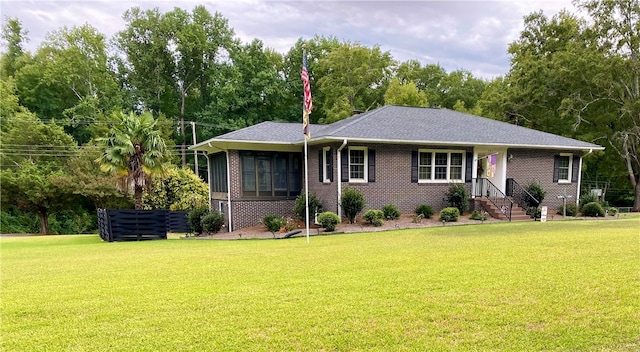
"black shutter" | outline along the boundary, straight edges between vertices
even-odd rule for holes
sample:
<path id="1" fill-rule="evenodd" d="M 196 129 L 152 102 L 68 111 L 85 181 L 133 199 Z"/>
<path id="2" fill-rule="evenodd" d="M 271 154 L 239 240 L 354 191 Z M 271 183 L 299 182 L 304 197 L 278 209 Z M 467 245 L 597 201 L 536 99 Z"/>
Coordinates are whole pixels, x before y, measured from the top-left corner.
<path id="1" fill-rule="evenodd" d="M 553 178 L 553 182 L 558 182 L 559 176 L 559 160 L 560 156 L 559 155 L 555 155 L 554 158 L 554 163 Z"/>
<path id="2" fill-rule="evenodd" d="M 333 182 L 333 160 L 332 149 L 330 148 L 329 147 L 328 154 L 329 171 L 330 170 L 328 177 L 329 175 L 329 181 L 332 182 Z"/>
<path id="3" fill-rule="evenodd" d="M 348 182 L 349 180 L 349 162 L 348 158 L 349 156 L 348 149 L 346 148 L 341 151 L 341 181 L 344 182 Z"/>
<path id="4" fill-rule="evenodd" d="M 376 168 L 375 161 L 375 155 L 376 157 L 375 150 L 368 149 L 368 182 L 375 182 L 375 166 Z"/>
<path id="5" fill-rule="evenodd" d="M 472 154 L 468 152 L 464 155 L 466 155 L 465 177 L 465 182 L 471 182 L 472 180 L 472 170 L 473 158 L 469 155 L 473 155 Z"/>
<path id="6" fill-rule="evenodd" d="M 324 165 L 323 160 L 323 149 L 320 149 L 318 152 L 318 180 L 321 184 L 324 181 L 323 176 L 323 169 Z"/>
<path id="7" fill-rule="evenodd" d="M 579 164 L 580 156 L 576 155 L 573 155 L 572 166 L 572 177 L 571 181 L 574 182 L 578 182 L 579 172 Z"/>
<path id="8" fill-rule="evenodd" d="M 413 183 L 417 183 L 418 181 L 418 151 L 412 151 L 411 154 L 411 182 Z"/>

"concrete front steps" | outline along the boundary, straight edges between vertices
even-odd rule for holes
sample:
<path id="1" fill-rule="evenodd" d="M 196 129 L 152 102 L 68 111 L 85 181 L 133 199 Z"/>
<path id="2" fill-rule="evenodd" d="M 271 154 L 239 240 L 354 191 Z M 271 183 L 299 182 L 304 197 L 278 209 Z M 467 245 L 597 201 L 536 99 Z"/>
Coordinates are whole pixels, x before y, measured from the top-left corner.
<path id="1" fill-rule="evenodd" d="M 479 198 L 475 198 L 476 205 L 476 209 L 484 209 L 491 217 L 502 220 L 508 220 L 507 216 L 487 198 L 483 197 Z M 514 202 L 511 214 L 512 216 L 511 221 L 533 221 L 533 218 L 526 214 L 525 210 L 516 204 Z"/>

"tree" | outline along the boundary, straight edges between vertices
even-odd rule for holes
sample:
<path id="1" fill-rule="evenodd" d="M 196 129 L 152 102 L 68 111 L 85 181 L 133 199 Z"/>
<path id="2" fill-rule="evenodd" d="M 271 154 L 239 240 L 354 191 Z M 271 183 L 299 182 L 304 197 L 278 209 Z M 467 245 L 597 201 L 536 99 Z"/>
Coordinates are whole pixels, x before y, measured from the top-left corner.
<path id="1" fill-rule="evenodd" d="M 97 139 L 104 151 L 96 161 L 102 171 L 120 176 L 120 188 L 126 192 L 133 187 L 135 204 L 135 209 L 142 209 L 142 198 L 144 186 L 151 186 L 151 177 L 155 174 L 163 173 L 165 169 L 166 151 L 165 142 L 156 126 L 156 122 L 151 114 L 147 112 L 139 116 L 133 113 L 125 114 L 117 111 L 113 116 L 113 124 L 108 137 Z"/>
<path id="2" fill-rule="evenodd" d="M 58 119 L 65 117 L 69 123 L 65 129 L 81 144 L 89 142 L 90 136 L 86 128 L 88 123 L 92 122 L 99 113 L 109 113 L 116 108 L 120 108 L 123 100 L 121 91 L 113 73 L 110 69 L 104 35 L 86 23 L 82 27 L 63 28 L 48 34 L 46 39 L 39 48 L 34 56 L 25 62 L 15 75 L 20 100 L 23 105 L 43 119 Z"/>
<path id="3" fill-rule="evenodd" d="M 28 41 L 27 31 L 23 30 L 21 22 L 15 18 L 8 18 L 2 29 L 0 37 L 7 51 L 1 55 L 0 62 L 0 79 L 6 79 L 15 75 L 15 72 L 19 70 L 21 64 L 20 59 L 25 53 L 23 46 L 24 42 Z"/>
<path id="4" fill-rule="evenodd" d="M 65 208 L 71 202 L 72 194 L 68 192 L 54 180 L 65 174 L 65 158 L 74 153 L 77 147 L 72 137 L 66 134 L 62 128 L 54 123 L 44 124 L 33 114 L 23 108 L 16 108 L 17 111 L 2 118 L 3 129 L 0 133 L 0 162 L 3 166 L 0 170 L 0 190 L 2 194 L 0 200 L 3 210 L 15 206 L 23 210 L 36 214 L 40 220 L 40 234 L 47 234 L 51 232 L 49 226 L 49 215 L 54 212 Z"/>
<path id="5" fill-rule="evenodd" d="M 356 43 L 346 42 L 335 48 L 324 58 L 319 61 L 320 70 L 328 73 L 317 81 L 326 97 L 323 108 L 327 118 L 319 122 L 328 123 L 334 122 L 351 115 L 356 111 L 366 111 L 384 104 L 383 96 L 395 64 L 389 52 L 382 52 L 379 46 L 368 48 Z M 345 111 L 345 98 L 349 109 Z"/>
<path id="6" fill-rule="evenodd" d="M 384 96 L 384 103 L 389 104 L 420 107 L 424 107 L 428 106 L 428 102 L 426 94 L 422 91 L 419 91 L 416 85 L 412 80 L 404 84 L 400 83 L 399 79 L 394 78 L 391 82 Z"/>

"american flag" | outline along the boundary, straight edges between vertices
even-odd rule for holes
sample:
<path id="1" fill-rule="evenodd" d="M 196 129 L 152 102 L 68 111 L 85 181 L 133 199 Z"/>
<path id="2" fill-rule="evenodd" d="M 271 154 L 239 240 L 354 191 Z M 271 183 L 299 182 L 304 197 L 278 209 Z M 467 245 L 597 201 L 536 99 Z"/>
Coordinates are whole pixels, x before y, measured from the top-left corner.
<path id="1" fill-rule="evenodd" d="M 301 78 L 303 82 L 304 99 L 303 110 L 303 132 L 306 138 L 310 138 L 309 115 L 312 110 L 312 99 L 311 94 L 309 77 L 307 69 L 306 51 L 303 51 L 303 63 L 301 75 Z"/>

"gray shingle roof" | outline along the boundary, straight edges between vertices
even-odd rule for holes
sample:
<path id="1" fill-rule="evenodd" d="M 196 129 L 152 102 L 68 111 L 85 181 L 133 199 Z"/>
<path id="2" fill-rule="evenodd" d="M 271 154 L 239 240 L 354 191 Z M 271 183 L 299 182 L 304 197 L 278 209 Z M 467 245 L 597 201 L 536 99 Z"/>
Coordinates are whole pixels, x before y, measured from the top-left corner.
<path id="1" fill-rule="evenodd" d="M 342 120 L 329 125 L 311 125 L 312 142 L 327 139 L 342 139 L 388 143 L 397 143 L 473 145 L 500 145 L 512 147 L 561 148 L 580 149 L 605 149 L 598 145 L 535 130 L 499 121 L 446 109 L 406 107 L 389 105 Z M 255 143 L 303 144 L 302 123 L 263 122 L 259 124 L 216 137 L 206 142 L 225 141 L 243 141 Z"/>

